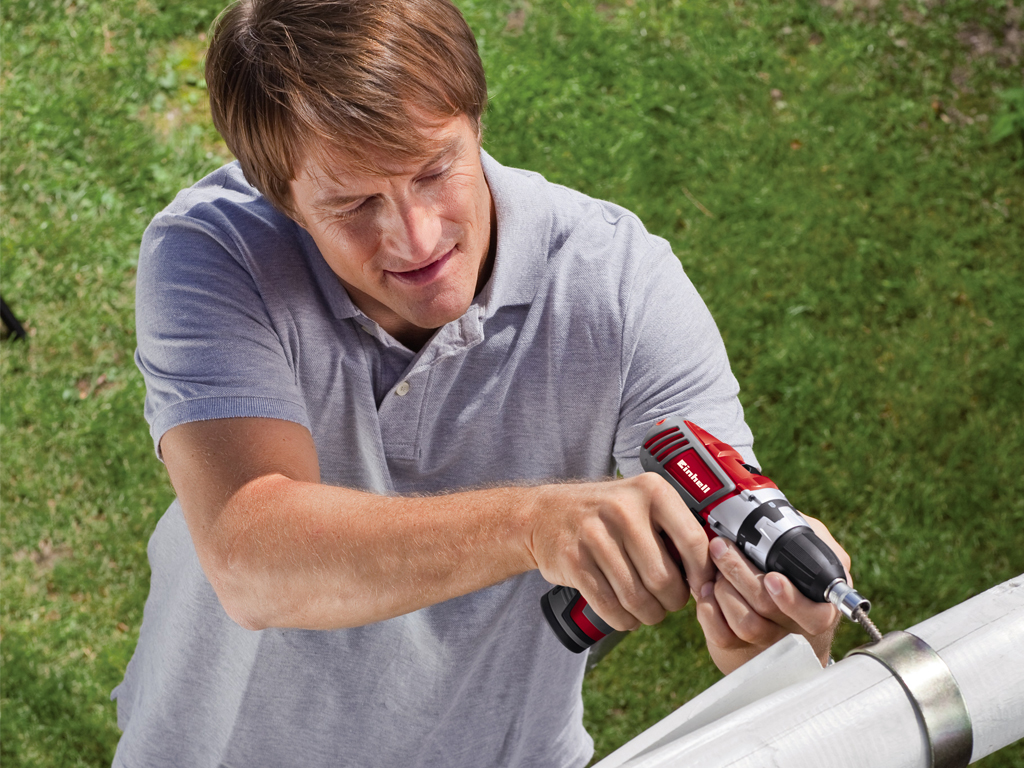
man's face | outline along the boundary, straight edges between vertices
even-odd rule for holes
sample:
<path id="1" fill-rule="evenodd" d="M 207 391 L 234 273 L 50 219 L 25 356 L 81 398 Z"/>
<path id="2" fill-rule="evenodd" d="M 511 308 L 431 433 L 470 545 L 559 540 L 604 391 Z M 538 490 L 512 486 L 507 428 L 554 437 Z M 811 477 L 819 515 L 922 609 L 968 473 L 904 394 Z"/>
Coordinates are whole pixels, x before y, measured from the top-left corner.
<path id="1" fill-rule="evenodd" d="M 343 157 L 334 168 L 307 159 L 291 186 L 296 221 L 310 233 L 324 257 L 360 309 L 394 337 L 411 346 L 421 346 L 433 330 L 463 315 L 489 274 L 489 250 L 493 214 L 491 198 L 480 162 L 478 129 L 467 117 L 460 115 L 426 132 L 442 147 L 438 154 L 421 162 L 391 168 L 389 175 L 381 176 L 346 169 Z"/>

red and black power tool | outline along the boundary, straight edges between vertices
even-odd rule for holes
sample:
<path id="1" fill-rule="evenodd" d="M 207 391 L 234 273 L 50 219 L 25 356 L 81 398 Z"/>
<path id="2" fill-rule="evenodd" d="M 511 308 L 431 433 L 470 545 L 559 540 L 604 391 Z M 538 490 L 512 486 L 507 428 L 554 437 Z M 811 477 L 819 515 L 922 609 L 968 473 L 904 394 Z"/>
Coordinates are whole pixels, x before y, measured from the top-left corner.
<path id="1" fill-rule="evenodd" d="M 871 604 L 847 584 L 845 570 L 835 553 L 821 540 L 773 482 L 743 460 L 739 452 L 694 424 L 676 416 L 658 421 L 647 434 L 641 448 L 641 464 L 646 471 L 657 472 L 675 488 L 711 539 L 719 535 L 731 540 L 761 571 L 777 571 L 788 577 L 803 595 L 817 602 L 832 602 L 849 618 L 865 624 Z M 597 615 L 577 590 L 559 585 L 541 597 L 543 613 L 560 641 L 572 651 L 580 653 L 614 630 Z M 668 551 L 679 561 L 674 545 Z"/>

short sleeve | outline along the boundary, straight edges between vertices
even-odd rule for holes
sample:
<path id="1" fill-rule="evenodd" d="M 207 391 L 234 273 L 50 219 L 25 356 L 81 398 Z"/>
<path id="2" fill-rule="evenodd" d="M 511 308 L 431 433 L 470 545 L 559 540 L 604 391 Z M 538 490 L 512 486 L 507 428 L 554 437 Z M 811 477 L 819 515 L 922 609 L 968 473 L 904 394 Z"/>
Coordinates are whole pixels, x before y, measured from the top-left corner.
<path id="1" fill-rule="evenodd" d="M 639 451 L 643 437 L 655 421 L 670 415 L 680 415 L 734 446 L 748 462 L 757 464 L 752 449 L 753 437 L 744 420 L 737 381 L 731 370 L 723 340 L 709 311 L 667 243 L 662 239 L 648 236 L 654 247 L 640 260 L 629 285 L 623 332 L 622 371 L 622 397 L 614 453 L 619 470 L 625 477 L 640 474 Z"/>
<path id="2" fill-rule="evenodd" d="M 223 212 L 212 206 L 196 205 L 190 210 L 179 205 L 157 216 L 147 229 L 141 245 L 136 291 L 137 364 L 144 376 L 147 391 L 145 413 L 158 454 L 161 436 L 173 427 L 187 422 L 234 417 L 263 417 L 285 419 L 310 427 L 295 371 L 282 342 L 281 330 L 240 249 L 238 229 L 222 225 Z M 259 250 L 260 231 L 255 227 L 252 246 Z"/>

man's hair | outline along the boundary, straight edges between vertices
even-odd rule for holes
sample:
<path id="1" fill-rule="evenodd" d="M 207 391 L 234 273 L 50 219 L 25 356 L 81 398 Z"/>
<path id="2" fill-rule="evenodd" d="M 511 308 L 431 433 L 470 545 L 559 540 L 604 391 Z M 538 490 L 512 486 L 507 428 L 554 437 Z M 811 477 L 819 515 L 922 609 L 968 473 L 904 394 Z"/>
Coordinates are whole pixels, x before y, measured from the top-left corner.
<path id="1" fill-rule="evenodd" d="M 224 11 L 215 24 L 206 64 L 206 78 L 214 124 L 238 160 L 248 181 L 284 213 L 293 214 L 289 183 L 308 157 L 323 162 L 340 155 L 346 159 L 347 169 L 384 174 L 385 166 L 418 161 L 438 150 L 422 131 L 463 114 L 477 127 L 486 105 L 486 82 L 475 39 L 459 10 L 447 0 L 239 0 Z"/>

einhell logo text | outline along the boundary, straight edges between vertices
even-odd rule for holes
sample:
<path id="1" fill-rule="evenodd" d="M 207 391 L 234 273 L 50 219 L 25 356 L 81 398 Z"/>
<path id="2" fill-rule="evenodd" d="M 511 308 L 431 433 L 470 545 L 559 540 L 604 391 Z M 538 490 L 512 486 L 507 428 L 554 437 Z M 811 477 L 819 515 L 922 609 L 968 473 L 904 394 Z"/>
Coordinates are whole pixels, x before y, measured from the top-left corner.
<path id="1" fill-rule="evenodd" d="M 708 493 L 711 489 L 709 485 L 701 481 L 696 473 L 690 468 L 685 459 L 679 459 L 676 466 L 688 477 L 692 480 L 695 485 L 704 493 Z"/>

